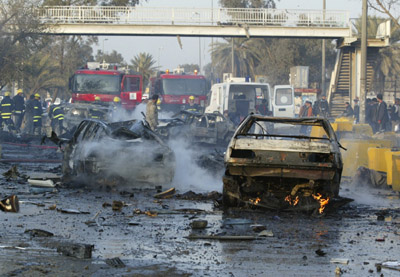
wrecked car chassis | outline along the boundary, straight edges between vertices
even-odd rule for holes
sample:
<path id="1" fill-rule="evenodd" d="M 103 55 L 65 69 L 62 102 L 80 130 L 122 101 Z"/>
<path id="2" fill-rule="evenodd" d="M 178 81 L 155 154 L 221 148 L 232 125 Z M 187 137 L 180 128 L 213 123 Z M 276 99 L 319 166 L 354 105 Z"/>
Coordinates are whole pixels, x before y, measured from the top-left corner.
<path id="1" fill-rule="evenodd" d="M 241 124 L 236 131 L 226 151 L 225 160 L 226 170 L 223 179 L 223 199 L 226 206 L 235 206 L 246 203 L 250 205 L 257 205 L 265 208 L 283 210 L 298 210 L 311 211 L 322 208 L 322 201 L 326 205 L 330 199 L 338 196 L 342 169 L 343 165 L 338 142 L 332 128 L 327 120 L 318 118 L 275 118 L 256 115 L 249 115 Z M 302 126 L 318 128 L 322 128 L 325 132 L 324 136 L 318 137 L 312 137 L 306 134 L 295 134 L 295 128 L 305 130 Z M 262 126 L 257 134 L 256 125 Z"/>
<path id="2" fill-rule="evenodd" d="M 136 187 L 148 184 L 155 185 L 167 184 L 171 183 L 174 175 L 175 167 L 175 158 L 174 154 L 168 146 L 147 126 L 145 122 L 132 120 L 123 122 L 107 123 L 97 120 L 84 120 L 78 126 L 73 136 L 64 149 L 63 165 L 62 166 L 64 181 L 103 184 L 109 185 L 116 184 L 125 184 Z"/>

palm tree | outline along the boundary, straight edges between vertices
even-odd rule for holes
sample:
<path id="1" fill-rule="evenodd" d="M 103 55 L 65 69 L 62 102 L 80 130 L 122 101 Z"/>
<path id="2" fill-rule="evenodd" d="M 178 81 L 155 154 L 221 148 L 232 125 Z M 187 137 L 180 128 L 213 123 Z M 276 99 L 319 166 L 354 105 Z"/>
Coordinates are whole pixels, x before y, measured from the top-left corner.
<path id="1" fill-rule="evenodd" d="M 134 70 L 142 74 L 144 86 L 146 86 L 150 77 L 157 69 L 157 67 L 153 66 L 156 64 L 156 60 L 154 60 L 153 56 L 150 54 L 142 52 L 137 55 L 130 61 L 132 66 Z"/>
<path id="2" fill-rule="evenodd" d="M 223 73 L 232 71 L 232 39 L 233 41 L 234 67 L 233 74 L 237 76 L 250 76 L 254 77 L 255 73 L 255 68 L 260 59 L 259 55 L 257 54 L 259 50 L 255 45 L 253 39 L 241 38 L 226 38 L 225 41 L 227 42 L 218 42 L 214 44 L 213 51 L 211 54 L 213 58 L 213 63 L 219 76 Z"/>
<path id="3" fill-rule="evenodd" d="M 57 62 L 53 58 L 51 54 L 44 54 L 43 52 L 39 52 L 31 57 L 28 61 L 24 63 L 23 78 L 24 82 L 24 86 L 29 88 L 31 94 L 39 93 L 42 91 L 49 91 L 54 88 L 60 88 L 66 86 L 66 82 L 59 72 Z"/>

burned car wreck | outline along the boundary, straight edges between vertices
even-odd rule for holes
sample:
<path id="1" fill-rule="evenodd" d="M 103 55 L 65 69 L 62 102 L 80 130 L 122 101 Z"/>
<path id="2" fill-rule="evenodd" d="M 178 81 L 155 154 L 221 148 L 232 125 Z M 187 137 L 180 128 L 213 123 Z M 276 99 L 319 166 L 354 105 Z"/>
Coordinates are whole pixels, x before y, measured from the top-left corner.
<path id="1" fill-rule="evenodd" d="M 192 143 L 201 144 L 217 145 L 217 144 L 226 146 L 235 131 L 235 127 L 233 123 L 219 112 L 209 113 L 200 113 L 183 110 L 176 114 L 170 119 L 160 119 L 157 131 L 164 139 L 172 139 L 180 137 L 184 137 L 190 140 Z"/>
<path id="2" fill-rule="evenodd" d="M 257 205 L 265 208 L 281 210 L 292 210 L 315 211 L 322 213 L 326 204 L 333 198 L 338 196 L 343 165 L 340 150 L 340 145 L 330 124 L 326 119 L 318 118 L 276 118 L 257 115 L 249 115 L 239 126 L 230 142 L 225 155 L 225 174 L 223 178 L 223 201 L 226 206 L 236 206 L 242 204 Z"/>
<path id="3" fill-rule="evenodd" d="M 155 185 L 167 184 L 171 183 L 174 176 L 175 168 L 175 158 L 174 154 L 168 146 L 148 127 L 146 122 L 133 120 L 129 121 L 111 123 L 107 123 L 97 120 L 84 120 L 79 125 L 64 149 L 64 153 L 62 169 L 64 182 L 75 181 L 86 183 L 90 182 L 99 183 L 106 182 L 109 184 L 115 182 L 136 187 L 148 184 Z"/>

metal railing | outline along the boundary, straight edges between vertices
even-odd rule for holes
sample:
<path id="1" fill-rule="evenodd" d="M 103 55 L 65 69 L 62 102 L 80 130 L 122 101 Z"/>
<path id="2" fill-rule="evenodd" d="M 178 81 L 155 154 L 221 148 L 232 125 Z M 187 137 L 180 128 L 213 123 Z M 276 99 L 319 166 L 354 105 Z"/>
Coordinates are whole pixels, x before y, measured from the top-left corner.
<path id="1" fill-rule="evenodd" d="M 36 11 L 44 23 L 57 24 L 107 23 L 112 24 L 160 24 L 183 25 L 202 25 L 206 26 L 219 25 L 237 25 L 241 24 L 254 25 L 266 25 L 288 27 L 317 27 L 350 28 L 349 13 L 345 11 L 300 10 L 257 9 L 227 8 L 201 8 L 197 9 L 191 8 L 161 8 L 139 7 L 114 7 L 92 6 L 47 6 L 36 9 Z"/>

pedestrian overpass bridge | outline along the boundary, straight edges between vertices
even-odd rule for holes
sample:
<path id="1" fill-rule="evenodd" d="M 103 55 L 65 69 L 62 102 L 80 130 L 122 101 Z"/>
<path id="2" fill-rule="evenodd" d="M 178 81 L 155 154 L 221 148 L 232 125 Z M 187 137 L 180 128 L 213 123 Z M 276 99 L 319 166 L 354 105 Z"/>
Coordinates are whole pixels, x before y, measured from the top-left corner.
<path id="1" fill-rule="evenodd" d="M 76 6 L 48 6 L 36 9 L 41 21 L 49 26 L 44 33 L 55 35 L 88 35 L 151 36 L 236 37 L 266 37 L 309 38 L 348 38 L 352 36 L 352 25 L 349 18 L 349 12 L 345 11 L 301 10 L 237 8 L 167 8 L 133 7 Z"/>

